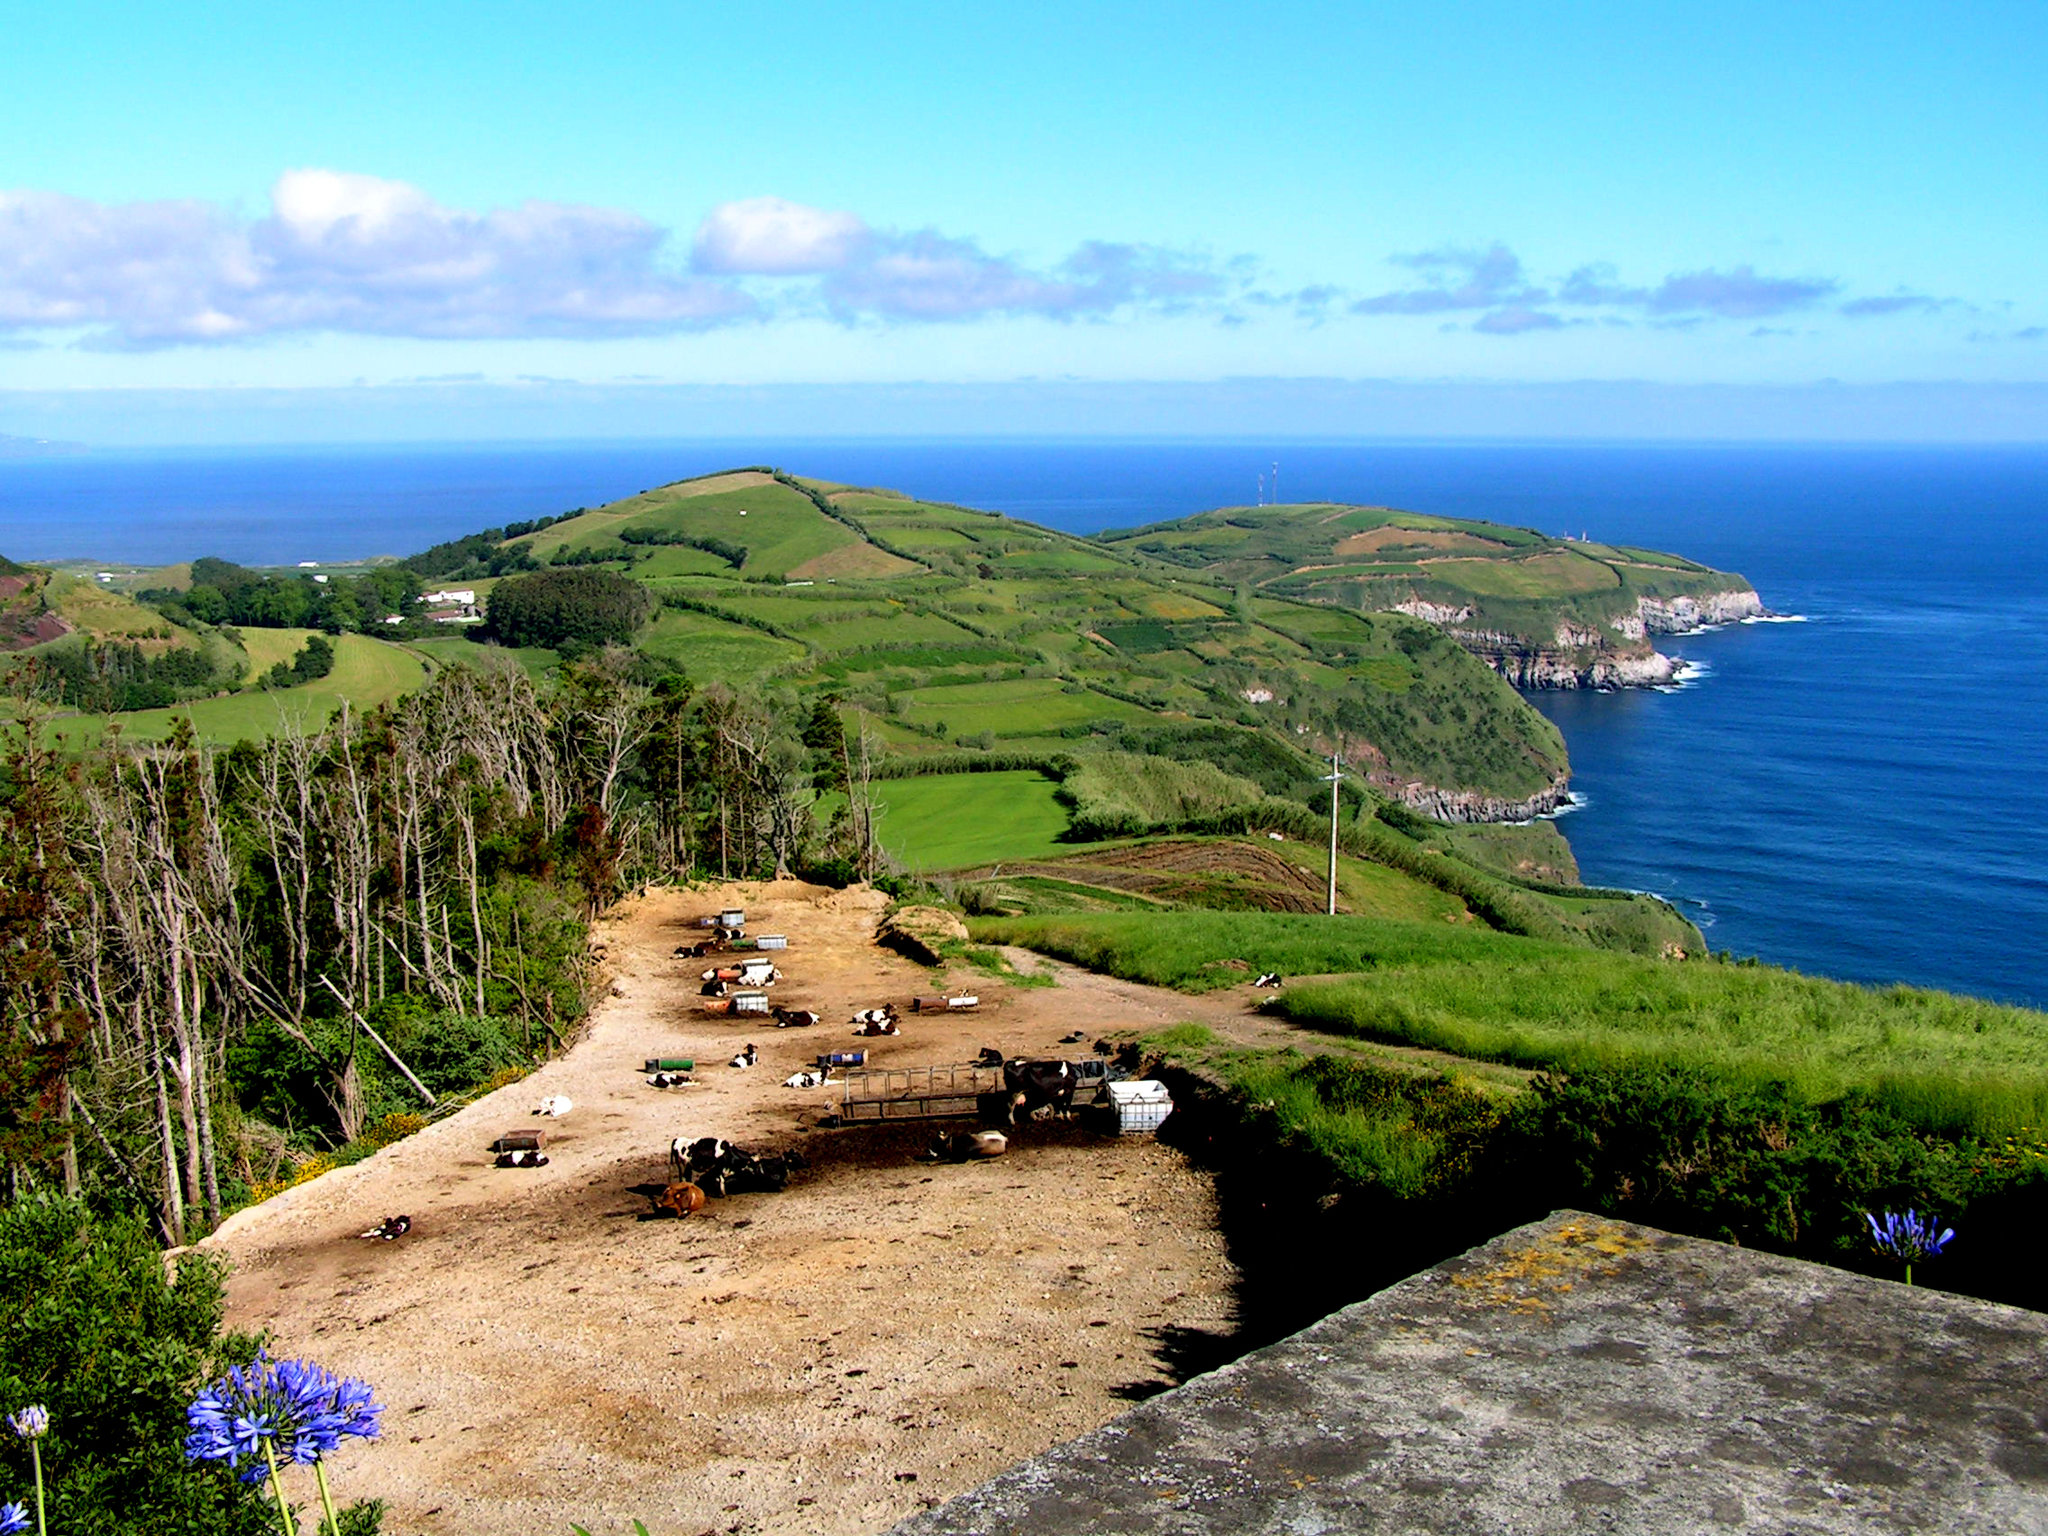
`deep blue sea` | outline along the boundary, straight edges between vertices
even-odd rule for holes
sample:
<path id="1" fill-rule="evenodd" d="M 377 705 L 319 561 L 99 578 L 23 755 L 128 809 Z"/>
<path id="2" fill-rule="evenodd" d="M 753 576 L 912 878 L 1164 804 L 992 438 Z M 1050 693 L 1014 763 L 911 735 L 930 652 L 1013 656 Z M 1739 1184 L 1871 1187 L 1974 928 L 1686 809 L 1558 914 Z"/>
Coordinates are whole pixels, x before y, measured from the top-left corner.
<path id="1" fill-rule="evenodd" d="M 758 462 L 994 509 L 1083 533 L 1250 501 L 1277 460 L 1281 498 L 1377 502 L 1666 548 L 1749 576 L 1771 608 L 1805 622 L 1743 626 L 1663 642 L 1698 673 L 1681 691 L 1536 696 L 1567 737 L 1583 807 L 1563 820 L 1588 880 L 1654 890 L 1682 904 L 1720 948 L 1851 980 L 1915 982 L 2048 1007 L 2048 449 L 1437 445 L 772 442 L 115 453 L 0 462 L 0 554 L 162 563 L 207 552 L 255 564 L 407 552 L 497 522 L 594 504 L 715 467 Z"/>

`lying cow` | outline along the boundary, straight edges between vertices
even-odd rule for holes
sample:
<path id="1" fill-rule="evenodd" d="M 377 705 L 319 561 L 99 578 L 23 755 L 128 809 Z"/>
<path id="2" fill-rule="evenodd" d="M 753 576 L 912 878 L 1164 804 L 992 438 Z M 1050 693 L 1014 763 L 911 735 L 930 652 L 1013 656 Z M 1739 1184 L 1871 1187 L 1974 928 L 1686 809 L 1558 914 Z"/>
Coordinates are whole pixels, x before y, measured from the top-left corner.
<path id="1" fill-rule="evenodd" d="M 886 1020 L 857 1023 L 851 1034 L 858 1038 L 866 1038 L 892 1036 L 900 1035 L 900 1029 L 896 1020 L 891 1018 Z"/>
<path id="2" fill-rule="evenodd" d="M 758 1050 L 754 1044 L 749 1043 L 742 1052 L 734 1056 L 729 1063 L 730 1067 L 743 1069 L 752 1067 L 758 1063 Z"/>
<path id="3" fill-rule="evenodd" d="M 1283 985 L 1283 979 L 1280 973 L 1275 972 L 1261 973 L 1252 984 L 1257 988 L 1277 989 Z"/>
<path id="4" fill-rule="evenodd" d="M 676 1071 L 658 1071 L 646 1077 L 645 1081 L 651 1087 L 662 1089 L 691 1085 L 693 1080 L 691 1073 Z"/>
<path id="5" fill-rule="evenodd" d="M 982 1047 L 974 1065 L 979 1068 L 999 1068 L 1004 1065 L 1005 1057 L 999 1049 L 992 1047 Z"/>
<path id="6" fill-rule="evenodd" d="M 555 1094 L 544 1097 L 536 1107 L 534 1114 L 551 1117 L 560 1117 L 566 1115 L 573 1107 L 573 1102 L 567 1095 Z"/>
<path id="7" fill-rule="evenodd" d="M 660 1194 L 650 1197 L 655 1215 L 664 1210 L 672 1212 L 678 1219 L 684 1219 L 705 1207 L 706 1192 L 691 1182 L 672 1182 L 664 1188 Z"/>
<path id="8" fill-rule="evenodd" d="M 690 1141 L 680 1137 L 671 1143 L 671 1184 L 693 1183 L 713 1198 L 724 1199 L 729 1193 L 753 1191 L 780 1192 L 787 1185 L 791 1170 L 804 1164 L 801 1154 L 793 1152 L 757 1154 L 719 1138 L 706 1137 Z"/>
<path id="9" fill-rule="evenodd" d="M 502 1168 L 538 1168 L 547 1166 L 550 1160 L 545 1153 L 537 1150 L 514 1149 L 500 1153 L 496 1159 L 496 1166 Z"/>
<path id="10" fill-rule="evenodd" d="M 826 1069 L 805 1069 L 793 1074 L 783 1081 L 782 1087 L 805 1089 L 827 1086 L 831 1080 Z"/>
<path id="11" fill-rule="evenodd" d="M 1003 1070 L 1007 1101 L 1007 1121 L 1014 1126 L 1020 1118 L 1030 1120 L 1046 1109 L 1061 1114 L 1069 1113 L 1078 1079 L 1073 1067 L 1066 1061 L 1034 1061 L 1018 1058 L 1004 1063 Z"/>
<path id="12" fill-rule="evenodd" d="M 1002 1133 L 993 1131 L 955 1131 L 940 1134 L 932 1143 L 924 1157 L 930 1161 L 960 1161 L 991 1158 L 1003 1155 L 1007 1149 L 1007 1139 Z"/>
<path id="13" fill-rule="evenodd" d="M 770 1010 L 778 1027 L 794 1028 L 812 1027 L 820 1022 L 818 1013 L 808 1010 L 793 1010 L 775 1004 Z"/>

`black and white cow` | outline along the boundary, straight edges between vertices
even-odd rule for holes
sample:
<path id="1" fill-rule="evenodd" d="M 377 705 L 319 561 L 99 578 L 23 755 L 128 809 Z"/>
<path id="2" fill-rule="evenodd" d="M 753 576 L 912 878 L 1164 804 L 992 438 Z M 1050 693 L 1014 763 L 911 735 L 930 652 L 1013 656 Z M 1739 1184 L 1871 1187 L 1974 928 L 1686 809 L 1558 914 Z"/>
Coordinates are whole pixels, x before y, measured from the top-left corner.
<path id="1" fill-rule="evenodd" d="M 1004 1063 L 1003 1070 L 1007 1101 L 1007 1121 L 1014 1126 L 1020 1119 L 1032 1119 L 1045 1109 L 1064 1114 L 1070 1111 L 1078 1079 L 1073 1068 L 1066 1060 L 1029 1060 L 1017 1058 Z"/>

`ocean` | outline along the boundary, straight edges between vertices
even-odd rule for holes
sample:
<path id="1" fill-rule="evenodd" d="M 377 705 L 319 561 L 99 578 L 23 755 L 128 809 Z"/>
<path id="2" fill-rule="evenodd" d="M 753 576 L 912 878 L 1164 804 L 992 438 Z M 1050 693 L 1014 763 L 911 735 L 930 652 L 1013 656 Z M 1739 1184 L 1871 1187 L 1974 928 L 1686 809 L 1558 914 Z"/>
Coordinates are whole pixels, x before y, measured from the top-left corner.
<path id="1" fill-rule="evenodd" d="M 1676 691 L 1533 695 L 1568 740 L 1581 806 L 1562 821 L 1589 881 L 1657 891 L 1686 909 L 1716 948 L 1847 980 L 1914 983 L 2048 1007 L 2048 800 L 2048 449 L 1445 444 L 920 443 L 759 441 L 106 453 L 0 462 L 0 554 L 161 564 L 207 552 L 252 564 L 404 553 L 498 522 L 591 505 L 713 468 L 756 462 L 1005 512 L 1082 533 L 1253 500 L 1277 463 L 1280 497 L 1385 503 L 1664 548 L 1749 576 L 1770 608 L 1799 622 L 1745 625 L 1661 642 L 1689 665 Z"/>

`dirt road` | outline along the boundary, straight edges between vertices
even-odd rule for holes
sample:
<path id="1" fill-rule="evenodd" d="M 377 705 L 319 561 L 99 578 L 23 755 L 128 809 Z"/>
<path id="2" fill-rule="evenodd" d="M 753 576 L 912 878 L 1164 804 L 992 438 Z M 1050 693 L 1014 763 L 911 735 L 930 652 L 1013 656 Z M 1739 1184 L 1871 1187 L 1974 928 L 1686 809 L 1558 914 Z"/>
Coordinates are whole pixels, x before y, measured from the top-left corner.
<path id="1" fill-rule="evenodd" d="M 817 1052 L 866 1046 L 877 1063 L 967 1060 L 985 1043 L 1011 1054 L 1073 1054 L 1061 1035 L 1243 1018 L 1243 996 L 1191 999 L 1054 967 L 1063 985 L 1016 987 L 973 976 L 985 1008 L 973 1017 L 910 1016 L 899 1038 L 854 1042 L 845 1021 L 853 1009 L 933 989 L 933 974 L 873 945 L 882 897 L 785 883 L 649 894 L 601 925 L 614 985 L 579 1044 L 535 1074 L 380 1154 L 235 1216 L 207 1244 L 231 1257 L 230 1325 L 273 1330 L 278 1346 L 372 1381 L 388 1408 L 383 1443 L 350 1452 L 337 1471 L 346 1493 L 388 1499 L 387 1532 L 533 1536 L 579 1523 L 604 1536 L 644 1519 L 653 1534 L 874 1531 L 1110 1417 L 1173 1375 L 1176 1358 L 1230 1327 L 1233 1287 L 1209 1180 L 1171 1148 L 1049 1124 L 1020 1130 L 1007 1157 L 962 1167 L 918 1162 L 928 1129 L 812 1129 L 837 1095 L 780 1086 Z M 743 905 L 752 931 L 790 935 L 777 1001 L 819 1009 L 829 1023 L 797 1032 L 703 1016 L 695 963 L 671 957 L 691 914 Z M 680 1133 L 803 1150 L 812 1164 L 786 1194 L 736 1196 L 687 1221 L 652 1220 L 638 1187 L 663 1181 L 669 1138 Z M 499 1133 L 546 1123 L 551 1166 L 499 1171 L 483 1149 Z M 701 1085 L 664 1092 L 646 1086 L 638 1068 L 651 1055 L 695 1056 Z M 415 1223 L 400 1242 L 363 1241 L 354 1234 L 400 1211 Z M 550 1093 L 574 1100 L 565 1119 L 537 1122 L 532 1107 Z M 742 1072 L 722 1064 L 751 1039 L 762 1065 Z"/>

